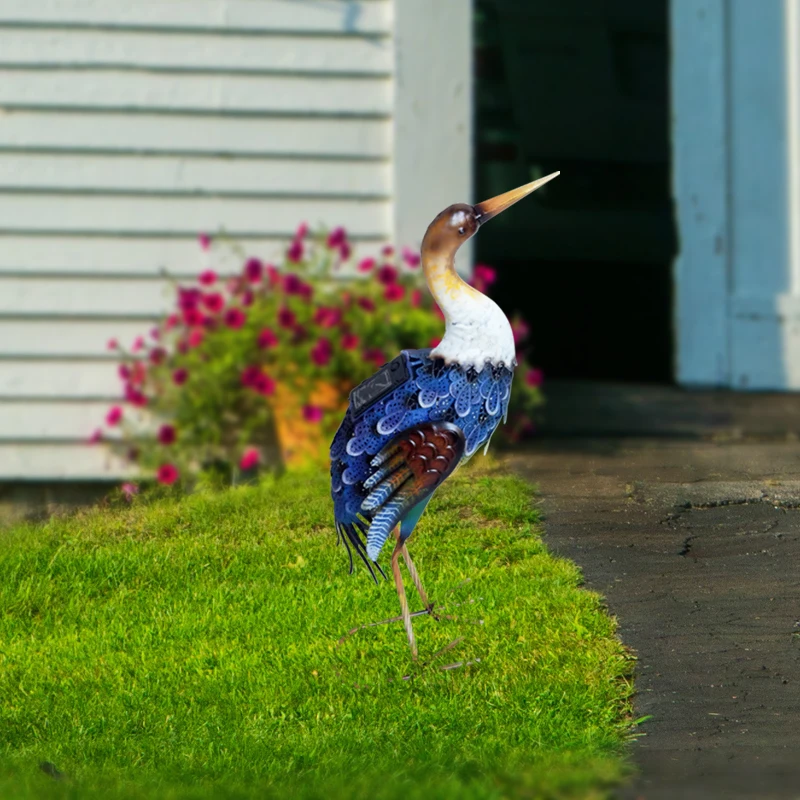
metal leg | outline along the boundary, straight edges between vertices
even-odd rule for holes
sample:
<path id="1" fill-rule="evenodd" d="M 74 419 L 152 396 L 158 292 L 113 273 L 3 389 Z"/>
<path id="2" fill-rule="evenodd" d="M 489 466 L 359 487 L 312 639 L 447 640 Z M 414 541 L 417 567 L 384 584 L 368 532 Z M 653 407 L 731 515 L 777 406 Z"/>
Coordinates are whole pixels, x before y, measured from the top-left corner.
<path id="1" fill-rule="evenodd" d="M 399 562 L 399 558 L 402 548 L 398 541 L 393 551 L 391 559 L 392 570 L 401 607 L 401 611 L 404 625 L 412 652 L 412 658 L 416 661 L 418 653 L 411 622 L 411 616 L 402 580 L 400 572 Z"/>
<path id="2" fill-rule="evenodd" d="M 400 528 L 398 524 L 395 530 L 395 535 L 406 566 L 422 601 L 423 606 L 431 612 L 434 605 L 429 602 L 427 595 L 422 584 L 418 573 L 407 549 L 405 543 L 400 544 Z"/>

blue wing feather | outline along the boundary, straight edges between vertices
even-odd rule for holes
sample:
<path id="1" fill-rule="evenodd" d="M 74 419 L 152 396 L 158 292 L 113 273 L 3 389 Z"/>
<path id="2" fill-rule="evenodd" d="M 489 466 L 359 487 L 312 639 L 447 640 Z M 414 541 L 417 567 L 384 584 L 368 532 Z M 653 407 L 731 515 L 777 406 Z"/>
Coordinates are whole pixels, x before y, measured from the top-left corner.
<path id="1" fill-rule="evenodd" d="M 392 493 L 385 490 L 381 481 L 390 471 L 391 456 L 382 463 L 374 457 L 399 433 L 416 425 L 440 421 L 450 422 L 462 430 L 466 443 L 463 461 L 472 456 L 482 444 L 487 444 L 496 428 L 507 413 L 512 375 L 512 368 L 487 365 L 479 372 L 430 358 L 430 349 L 402 351 L 408 379 L 366 407 L 355 411 L 352 401 L 331 446 L 331 488 L 337 530 L 347 546 L 352 544 L 369 568 L 365 555 L 366 548 L 358 533 L 365 533 L 369 544 L 370 557 L 377 557 L 376 545 L 385 541 L 395 524 L 400 521 L 403 539 L 410 535 L 430 497 L 405 512 L 402 519 L 397 517 L 400 505 L 392 500 Z"/>

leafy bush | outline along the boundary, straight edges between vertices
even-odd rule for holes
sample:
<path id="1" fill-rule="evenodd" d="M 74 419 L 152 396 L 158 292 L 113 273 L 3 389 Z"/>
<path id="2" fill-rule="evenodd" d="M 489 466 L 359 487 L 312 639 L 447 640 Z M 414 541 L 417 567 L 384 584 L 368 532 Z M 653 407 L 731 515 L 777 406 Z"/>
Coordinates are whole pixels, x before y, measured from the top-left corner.
<path id="1" fill-rule="evenodd" d="M 301 224 L 279 267 L 241 253 L 243 264 L 240 274 L 224 280 L 210 269 L 200 274 L 194 286 L 176 285 L 176 309 L 145 337 L 138 337 L 127 351 L 114 339 L 108 345 L 120 354 L 119 374 L 123 384 L 123 402 L 109 409 L 105 426 L 122 434 L 110 437 L 115 447 L 162 483 L 170 484 L 216 465 L 229 480 L 287 454 L 286 428 L 312 427 L 317 434 L 314 454 L 321 459 L 344 411 L 349 391 L 402 349 L 436 346 L 443 331 L 443 317 L 426 290 L 417 252 L 383 247 L 380 259 L 365 258 L 354 264 L 350 244 L 343 228 L 313 235 Z M 522 349 L 517 357 L 520 363 L 505 437 L 515 439 L 532 429 L 531 414 L 540 403 L 541 372 L 526 365 Z M 479 264 L 475 269 L 471 284 L 486 292 L 496 278 L 493 269 Z M 524 345 L 528 330 L 523 319 L 512 322 L 520 348 Z M 108 433 L 98 429 L 92 441 L 108 438 Z M 201 237 L 201 247 L 212 247 L 209 237 Z"/>

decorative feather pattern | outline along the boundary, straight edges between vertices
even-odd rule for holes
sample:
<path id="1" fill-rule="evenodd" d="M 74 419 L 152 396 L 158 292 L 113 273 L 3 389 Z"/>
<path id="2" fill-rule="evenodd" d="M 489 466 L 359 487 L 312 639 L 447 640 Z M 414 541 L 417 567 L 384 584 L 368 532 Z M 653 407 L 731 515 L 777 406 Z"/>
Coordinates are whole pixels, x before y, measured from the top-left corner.
<path id="1" fill-rule="evenodd" d="M 364 403 L 362 387 L 386 383 L 370 379 L 352 392 L 350 406 L 331 446 L 331 489 L 338 535 L 350 554 L 352 572 L 352 545 L 375 578 L 369 559 L 374 561 L 393 528 L 407 516 L 412 521 L 414 508 L 431 495 L 451 472 L 490 440 L 492 434 L 507 412 L 513 373 L 510 367 L 487 363 L 481 371 L 430 358 L 431 349 L 402 351 L 405 380 L 387 389 L 373 400 Z M 403 525 L 403 539 L 412 532 Z M 359 535 L 366 536 L 366 545 Z"/>

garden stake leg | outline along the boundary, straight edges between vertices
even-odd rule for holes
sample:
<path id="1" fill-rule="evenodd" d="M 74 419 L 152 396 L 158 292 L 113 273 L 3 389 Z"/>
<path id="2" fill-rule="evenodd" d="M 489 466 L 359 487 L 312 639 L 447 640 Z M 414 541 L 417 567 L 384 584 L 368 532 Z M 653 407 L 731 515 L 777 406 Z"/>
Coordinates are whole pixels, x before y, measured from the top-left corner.
<path id="1" fill-rule="evenodd" d="M 399 558 L 401 551 L 401 547 L 399 541 L 393 551 L 391 559 L 392 570 L 401 607 L 401 612 L 404 625 L 411 649 L 412 653 L 412 658 L 416 660 L 418 654 L 411 621 L 411 617 L 399 567 Z"/>
<path id="2" fill-rule="evenodd" d="M 395 527 L 395 537 L 401 550 L 406 566 L 419 595 L 423 605 L 437 620 L 438 618 L 433 612 L 434 604 L 430 602 L 425 591 L 417 570 L 412 560 L 405 543 L 400 543 L 400 526 Z"/>

